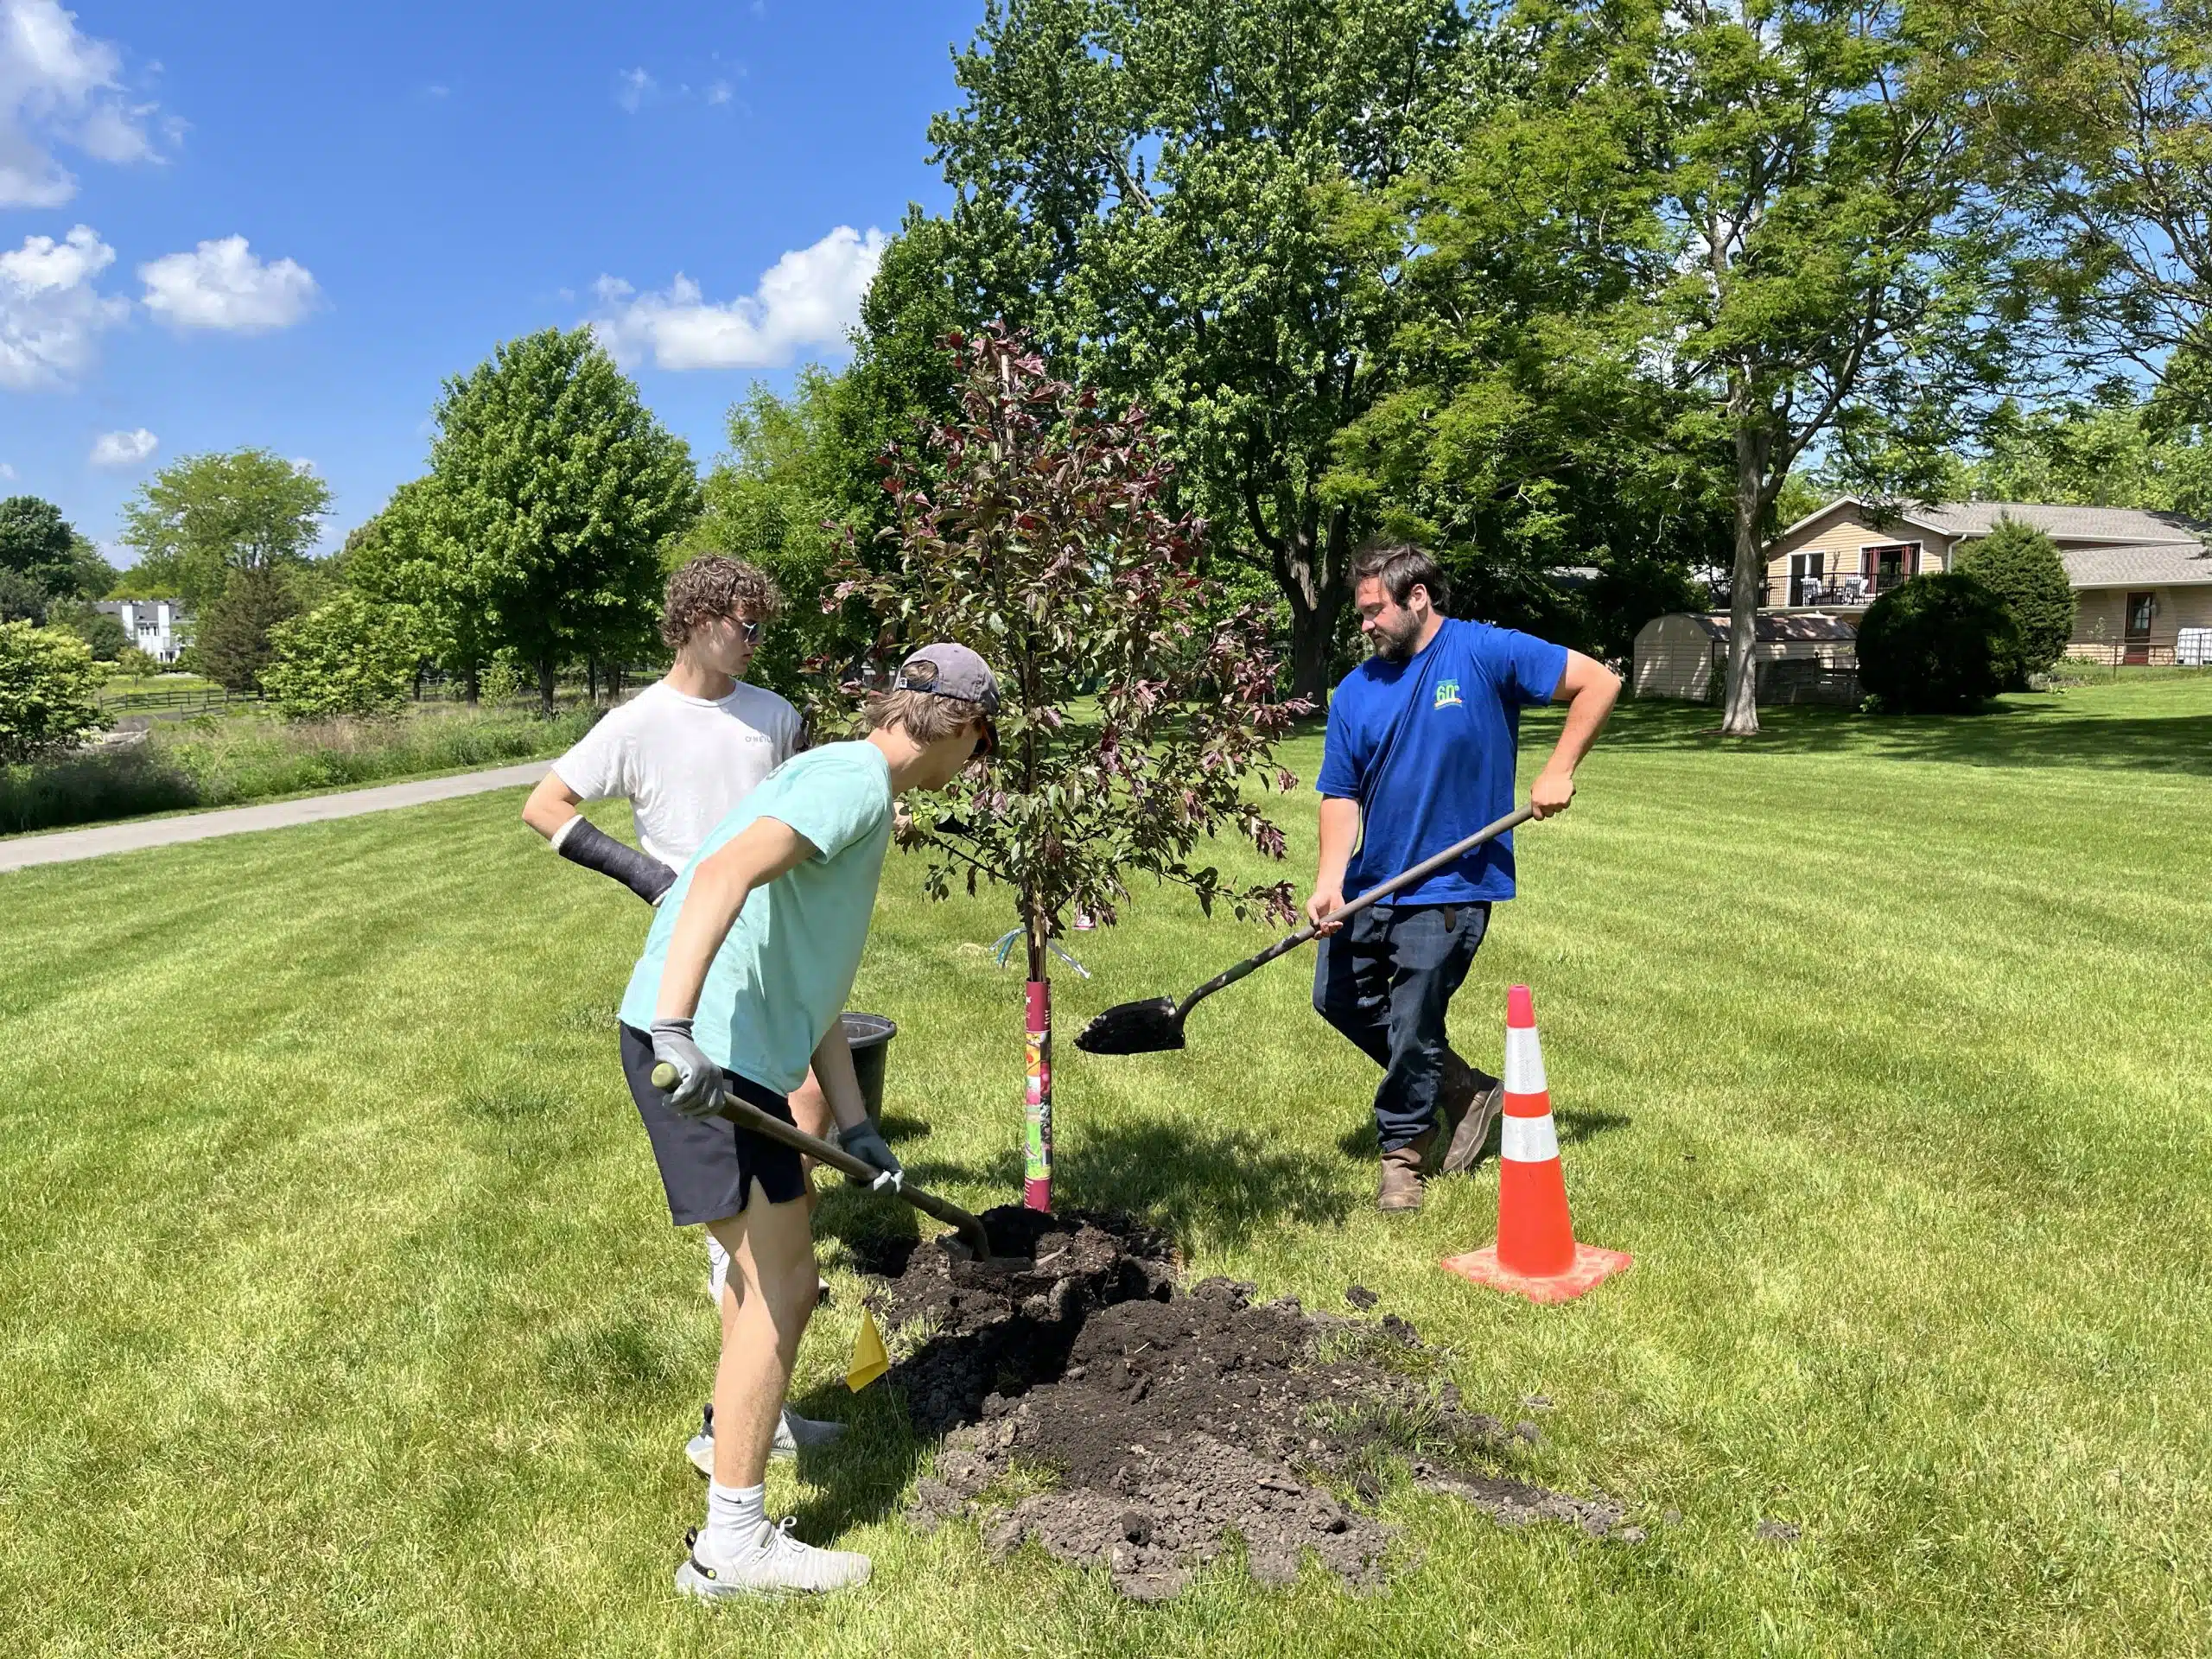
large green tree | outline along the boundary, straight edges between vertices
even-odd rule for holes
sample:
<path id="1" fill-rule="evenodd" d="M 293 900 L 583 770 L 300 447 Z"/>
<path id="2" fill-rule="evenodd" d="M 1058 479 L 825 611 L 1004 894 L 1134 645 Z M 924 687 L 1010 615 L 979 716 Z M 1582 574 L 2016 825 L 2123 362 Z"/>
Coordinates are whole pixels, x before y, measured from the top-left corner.
<path id="1" fill-rule="evenodd" d="M 92 543 L 72 528 L 57 505 L 35 495 L 18 495 L 0 499 L 0 570 L 11 571 L 33 582 L 50 599 L 103 598 L 117 575 Z"/>
<path id="2" fill-rule="evenodd" d="M 2075 366 L 2098 372 L 2124 362 L 2160 383 L 2153 416 L 2191 427 L 2212 424 L 2212 0 L 1960 0 L 1959 25 L 1987 68 L 1988 96 L 1975 105 L 1980 126 L 1990 137 L 2013 207 L 2036 232 L 2042 273 L 2057 302 L 2052 314 L 2076 352 Z"/>
<path id="3" fill-rule="evenodd" d="M 1698 420 L 1699 395 L 1661 369 L 1650 347 L 1650 302 L 1672 277 L 1678 251 L 1653 208 L 1662 161 L 1643 106 L 1582 93 L 1596 64 L 1576 52 L 1568 19 L 1553 19 L 1553 35 L 1535 29 L 1514 41 L 1528 64 L 1470 112 L 1449 167 L 1406 181 L 1382 207 L 1355 203 L 1343 234 L 1369 238 L 1377 264 L 1393 260 L 1401 322 L 1390 342 L 1402 382 L 1341 435 L 1325 492 L 1334 500 L 1363 502 L 1384 528 L 1431 545 L 1454 576 L 1454 610 L 1536 630 L 1604 656 L 1624 655 L 1637 626 L 1656 613 L 1704 602 L 1689 570 L 1726 559 L 1730 524 L 1729 452 Z"/>
<path id="4" fill-rule="evenodd" d="M 1722 729 L 1735 736 L 1758 730 L 1751 648 L 1774 503 L 1794 463 L 1819 446 L 1834 467 L 1897 490 L 1924 490 L 2005 369 L 2009 337 L 2001 317 L 2004 236 L 1961 112 L 1974 83 L 1939 14 L 1898 0 L 1751 0 L 1751 3 L 1630 0 L 1561 13 L 1567 50 L 1593 63 L 1581 97 L 1642 118 L 1650 222 L 1671 252 L 1672 276 L 1647 308 L 1652 350 L 1702 404 L 1684 440 L 1711 433 L 1730 448 L 1733 477 L 1732 624 Z"/>
<path id="5" fill-rule="evenodd" d="M 421 478 L 398 486 L 380 512 L 349 533 L 334 563 L 344 587 L 379 606 L 407 608 L 412 614 L 411 635 L 423 652 L 444 671 L 461 680 L 468 702 L 477 702 L 481 677 L 495 651 L 491 619 L 470 586 L 474 575 L 469 563 L 435 534 L 431 480 Z"/>
<path id="6" fill-rule="evenodd" d="M 164 467 L 142 486 L 125 509 L 123 542 L 140 552 L 130 578 L 135 591 L 172 593 L 194 612 L 206 608 L 220 594 L 233 571 L 284 570 L 305 564 L 320 536 L 332 499 L 329 486 L 312 471 L 264 449 L 251 448 L 187 456 Z"/>
<path id="7" fill-rule="evenodd" d="M 586 329 L 543 331 L 503 345 L 476 370 L 446 383 L 423 499 L 431 544 L 453 603 L 478 607 L 490 638 L 535 671 L 542 707 L 551 709 L 556 675 L 563 664 L 581 659 L 613 664 L 645 645 L 658 608 L 663 545 L 688 529 L 699 512 L 699 486 L 690 450 L 645 408 L 636 387 Z"/>
<path id="8" fill-rule="evenodd" d="M 787 603 L 785 616 L 769 633 L 755 659 L 754 678 L 786 693 L 795 693 L 808 664 L 818 658 L 848 659 L 872 639 L 872 630 L 848 626 L 842 610 L 823 608 L 827 571 L 840 555 L 844 528 L 866 528 L 875 505 L 860 492 L 883 499 L 874 463 L 849 441 L 851 383 L 817 366 L 802 370 L 790 395 L 782 397 L 758 384 L 728 414 L 728 449 L 703 480 L 704 514 L 671 552 L 671 563 L 701 552 L 721 552 L 757 564 L 774 577 Z"/>
<path id="9" fill-rule="evenodd" d="M 1441 165 L 1488 60 L 1460 5 L 1441 0 L 992 0 L 972 45 L 955 59 L 963 105 L 931 124 L 931 142 L 956 198 L 936 245 L 944 276 L 922 291 L 975 318 L 1002 317 L 1029 330 L 1061 368 L 1146 407 L 1174 461 L 1183 501 L 1208 518 L 1217 555 L 1254 560 L 1273 577 L 1287 607 L 1294 689 L 1322 696 L 1349 591 L 1350 555 L 1373 517 L 1360 497 L 1332 499 L 1324 486 L 1338 436 L 1396 384 L 1397 263 L 1405 251 L 1344 230 L 1403 178 Z"/>
<path id="10" fill-rule="evenodd" d="M 2212 519 L 2212 425 L 2161 419 L 2152 404 L 2122 397 L 2023 411 L 2008 402 L 1989 423 L 1983 450 L 1962 468 L 1966 488 L 1975 499 L 2102 505 L 2175 512 L 2192 518 Z"/>

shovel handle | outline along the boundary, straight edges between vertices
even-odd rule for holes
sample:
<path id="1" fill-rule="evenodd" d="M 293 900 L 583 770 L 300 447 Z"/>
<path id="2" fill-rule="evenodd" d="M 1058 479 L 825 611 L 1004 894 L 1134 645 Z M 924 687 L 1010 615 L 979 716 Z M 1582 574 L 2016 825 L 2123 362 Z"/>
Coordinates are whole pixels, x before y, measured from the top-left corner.
<path id="1" fill-rule="evenodd" d="M 1453 863 L 1480 845 L 1534 817 L 1533 807 L 1522 805 L 1452 846 L 1367 891 L 1329 913 L 1320 924 L 1310 924 L 1197 988 L 1177 1007 L 1173 1018 L 1178 1027 L 1197 1003 L 1317 937 L 1321 926 L 1337 925 L 1357 912 L 1413 886 Z"/>
<path id="2" fill-rule="evenodd" d="M 830 1141 L 814 1136 L 727 1091 L 719 1115 L 746 1129 L 793 1149 L 840 1172 L 871 1185 L 883 1172 Z M 991 1254 L 988 1236 L 979 1219 L 970 1212 L 931 1192 L 902 1184 L 894 1191 L 908 1205 L 954 1229 L 981 1261 Z M 656 1065 L 650 1077 L 655 1087 L 665 1093 L 672 1091 L 681 1078 L 675 1066 L 664 1061 Z"/>

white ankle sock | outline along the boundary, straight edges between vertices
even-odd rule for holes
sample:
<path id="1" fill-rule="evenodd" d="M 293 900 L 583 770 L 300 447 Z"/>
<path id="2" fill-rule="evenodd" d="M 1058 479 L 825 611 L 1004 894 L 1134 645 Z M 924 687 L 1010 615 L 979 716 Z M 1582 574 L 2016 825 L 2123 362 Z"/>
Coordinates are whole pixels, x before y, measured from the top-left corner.
<path id="1" fill-rule="evenodd" d="M 726 1559 L 732 1554 L 752 1547 L 757 1530 L 765 1520 L 765 1484 L 746 1488 L 731 1487 L 712 1480 L 709 1485 L 707 1539 L 716 1555 Z"/>

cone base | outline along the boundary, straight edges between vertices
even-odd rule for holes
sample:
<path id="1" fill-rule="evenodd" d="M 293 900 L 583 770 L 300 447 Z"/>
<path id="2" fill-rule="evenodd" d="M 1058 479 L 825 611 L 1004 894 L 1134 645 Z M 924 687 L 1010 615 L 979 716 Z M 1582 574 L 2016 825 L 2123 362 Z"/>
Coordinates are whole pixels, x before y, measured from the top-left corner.
<path id="1" fill-rule="evenodd" d="M 1633 1260 L 1630 1254 L 1577 1243 L 1573 1264 L 1559 1275 L 1534 1277 L 1518 1274 L 1498 1264 L 1495 1245 L 1442 1260 L 1439 1265 L 1471 1282 L 1516 1294 L 1541 1304 L 1560 1303 L 1579 1298 L 1613 1274 L 1627 1268 Z"/>

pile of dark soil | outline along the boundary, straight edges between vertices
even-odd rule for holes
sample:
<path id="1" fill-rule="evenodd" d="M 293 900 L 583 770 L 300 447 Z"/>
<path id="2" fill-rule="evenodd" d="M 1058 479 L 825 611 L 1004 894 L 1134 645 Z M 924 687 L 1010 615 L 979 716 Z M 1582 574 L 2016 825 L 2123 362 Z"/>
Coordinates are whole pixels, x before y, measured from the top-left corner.
<path id="1" fill-rule="evenodd" d="M 1030 1539 L 1071 1565 L 1103 1565 L 1123 1592 L 1150 1599 L 1173 1595 L 1236 1535 L 1262 1582 L 1289 1582 L 1306 1554 L 1357 1586 L 1377 1586 L 1390 1533 L 1370 1511 L 1391 1459 L 1408 1459 L 1416 1481 L 1478 1504 L 1507 1525 L 1550 1518 L 1630 1542 L 1642 1536 L 1616 1505 L 1546 1491 L 1498 1471 L 1536 1427 L 1505 1425 L 1465 1407 L 1410 1324 L 1389 1313 L 1376 1320 L 1307 1313 L 1294 1300 L 1255 1304 L 1251 1287 L 1213 1278 L 1183 1291 L 1166 1240 L 1120 1216 L 1073 1211 L 1046 1216 L 1008 1205 L 983 1217 L 997 1248 L 1021 1255 L 973 1263 L 931 1244 L 878 1265 L 893 1274 L 868 1299 L 887 1323 L 921 1339 L 889 1374 L 918 1430 L 947 1436 L 934 1478 L 922 1482 L 910 1515 L 925 1530 L 957 1514 L 985 1518 L 988 1547 L 1001 1557 Z M 1051 1486 L 1006 1505 L 1007 1491 L 1042 1480 Z"/>

